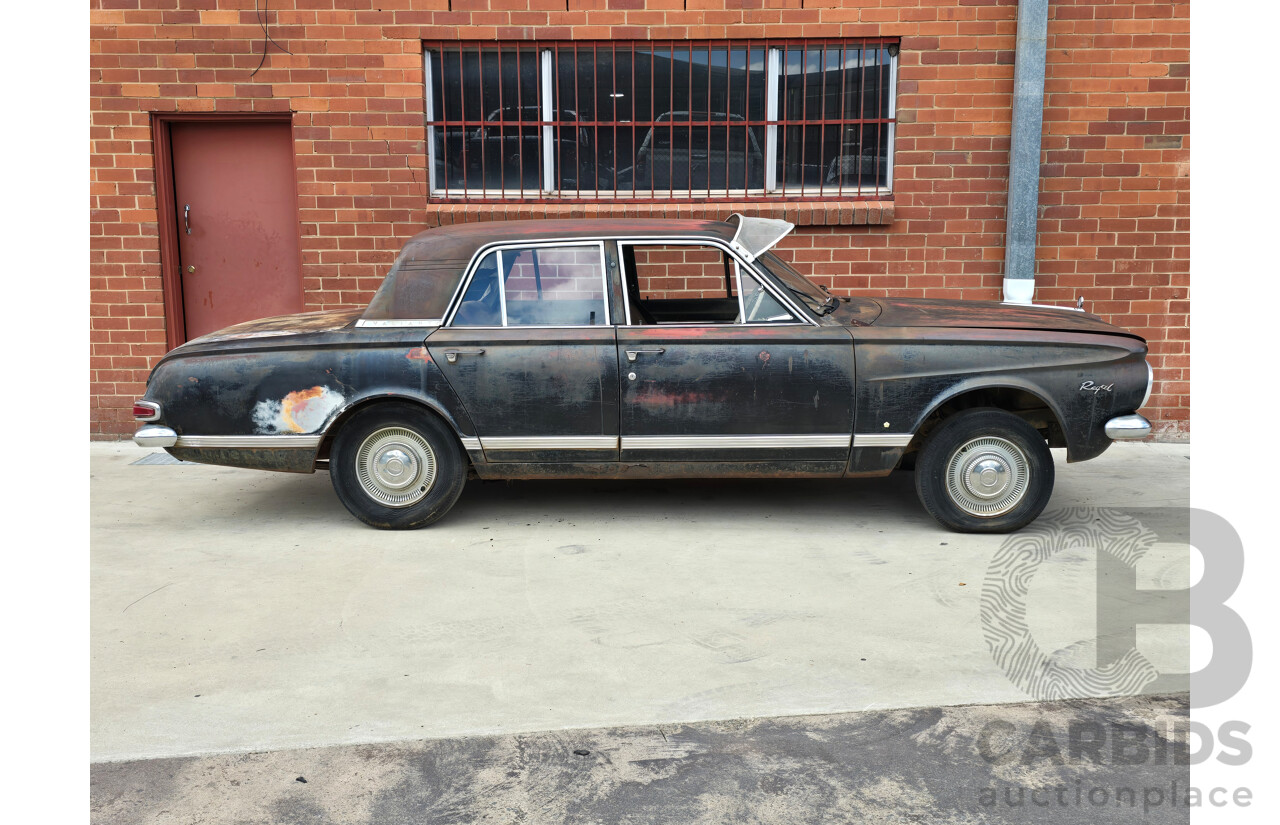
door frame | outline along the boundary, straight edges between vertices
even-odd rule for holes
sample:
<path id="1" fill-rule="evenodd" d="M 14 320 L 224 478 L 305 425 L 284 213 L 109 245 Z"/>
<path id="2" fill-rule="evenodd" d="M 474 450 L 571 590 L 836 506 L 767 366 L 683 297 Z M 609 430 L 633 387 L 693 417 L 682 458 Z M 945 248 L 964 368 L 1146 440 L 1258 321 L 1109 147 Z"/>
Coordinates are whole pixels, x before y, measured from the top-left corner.
<path id="1" fill-rule="evenodd" d="M 172 153 L 171 126 L 175 123 L 225 123 L 229 122 L 282 123 L 289 124 L 290 148 L 294 161 L 291 165 L 296 235 L 300 262 L 302 258 L 301 225 L 298 202 L 298 185 L 293 113 L 287 111 L 262 113 L 208 113 L 152 112 L 151 120 L 163 307 L 167 351 L 187 341 L 181 276 L 174 173 Z"/>

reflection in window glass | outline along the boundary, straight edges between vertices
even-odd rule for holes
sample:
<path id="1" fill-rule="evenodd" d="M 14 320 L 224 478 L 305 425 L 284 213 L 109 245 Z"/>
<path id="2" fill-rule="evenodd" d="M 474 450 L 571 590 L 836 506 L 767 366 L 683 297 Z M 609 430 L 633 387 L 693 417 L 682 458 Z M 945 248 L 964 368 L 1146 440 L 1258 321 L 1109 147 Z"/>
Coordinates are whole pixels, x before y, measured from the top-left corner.
<path id="1" fill-rule="evenodd" d="M 536 247 L 502 250 L 501 257 L 505 286 L 506 326 L 594 326 L 608 324 L 599 246 Z"/>
<path id="2" fill-rule="evenodd" d="M 493 252 L 486 256 L 477 268 L 474 274 L 453 321 L 453 325 L 462 326 L 502 326 L 503 322 L 500 290 L 497 271 L 497 253 Z"/>

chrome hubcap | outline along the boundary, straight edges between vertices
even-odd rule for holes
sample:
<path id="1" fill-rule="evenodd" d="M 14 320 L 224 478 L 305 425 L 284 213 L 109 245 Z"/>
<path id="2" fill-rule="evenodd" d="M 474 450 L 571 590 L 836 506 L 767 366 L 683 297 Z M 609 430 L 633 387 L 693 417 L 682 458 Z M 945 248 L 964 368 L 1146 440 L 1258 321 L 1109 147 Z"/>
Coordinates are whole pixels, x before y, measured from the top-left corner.
<path id="1" fill-rule="evenodd" d="M 356 457 L 357 476 L 364 491 L 377 502 L 390 507 L 404 507 L 412 505 L 426 496 L 435 480 L 436 464 L 434 453 L 426 441 L 415 432 L 404 428 L 391 427 L 379 430 L 369 435 L 359 447 Z"/>
<path id="2" fill-rule="evenodd" d="M 960 447 L 949 460 L 947 474 L 947 488 L 949 496 L 956 505 L 969 514 L 981 517 L 995 517 L 1008 512 L 1019 504 L 1026 492 L 1029 479 L 1029 463 L 1023 451 L 1013 442 L 997 437 L 982 437 L 971 440 Z"/>

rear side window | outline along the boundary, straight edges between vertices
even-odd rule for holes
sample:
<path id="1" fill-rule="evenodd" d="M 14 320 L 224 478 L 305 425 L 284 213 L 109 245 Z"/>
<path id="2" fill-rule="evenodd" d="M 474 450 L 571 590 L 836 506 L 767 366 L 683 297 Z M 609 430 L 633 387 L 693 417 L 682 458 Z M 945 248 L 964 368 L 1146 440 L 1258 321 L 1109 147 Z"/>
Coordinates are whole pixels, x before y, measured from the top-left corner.
<path id="1" fill-rule="evenodd" d="M 456 326 L 599 326 L 608 325 L 604 272 L 602 262 L 602 247 L 596 243 L 583 245 L 537 246 L 503 249 L 489 253 L 478 265 L 452 323 Z"/>

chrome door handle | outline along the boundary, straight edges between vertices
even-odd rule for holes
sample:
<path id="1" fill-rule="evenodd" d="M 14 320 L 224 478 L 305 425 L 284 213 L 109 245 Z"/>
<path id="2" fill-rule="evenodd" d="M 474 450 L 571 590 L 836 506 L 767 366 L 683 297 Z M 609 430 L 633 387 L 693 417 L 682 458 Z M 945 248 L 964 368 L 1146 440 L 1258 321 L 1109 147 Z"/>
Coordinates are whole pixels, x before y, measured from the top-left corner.
<path id="1" fill-rule="evenodd" d="M 625 350 L 628 362 L 635 362 L 638 355 L 641 354 L 663 354 L 666 350 L 663 348 L 657 348 L 653 349 Z"/>
<path id="2" fill-rule="evenodd" d="M 485 349 L 448 349 L 444 351 L 448 363 L 452 364 L 457 362 L 458 355 L 484 355 Z"/>
<path id="3" fill-rule="evenodd" d="M 189 203 L 184 206 L 183 220 L 186 234 L 190 235 L 192 232 L 189 222 L 189 216 L 191 208 Z"/>

